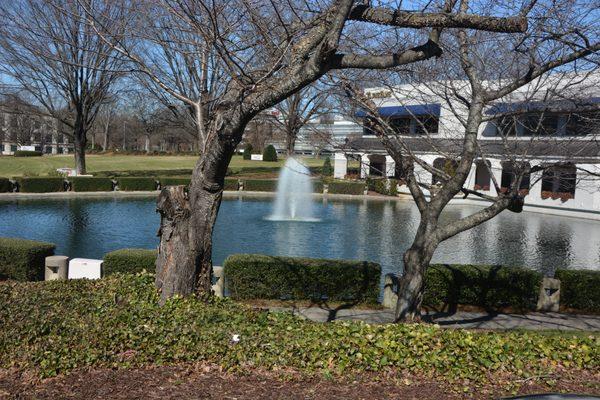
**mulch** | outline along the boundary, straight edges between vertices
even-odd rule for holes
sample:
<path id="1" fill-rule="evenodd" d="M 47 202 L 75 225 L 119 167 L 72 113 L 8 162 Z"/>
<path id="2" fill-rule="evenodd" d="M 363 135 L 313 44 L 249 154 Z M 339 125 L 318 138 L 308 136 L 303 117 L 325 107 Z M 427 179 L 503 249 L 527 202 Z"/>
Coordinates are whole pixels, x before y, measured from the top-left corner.
<path id="1" fill-rule="evenodd" d="M 430 377 L 411 376 L 407 373 L 390 372 L 375 374 L 365 373 L 353 376 L 335 377 L 309 377 L 293 372 L 269 372 L 252 370 L 246 373 L 226 373 L 213 366 L 205 365 L 177 365 L 127 369 L 95 369 L 81 370 L 57 377 L 41 380 L 30 374 L 7 370 L 0 370 L 0 399 L 15 399 L 220 399 L 437 399 L 487 399 L 513 395 L 552 392 L 586 393 L 600 395 L 600 372 L 594 374 L 589 372 L 563 373 L 556 376 L 521 380 L 508 376 L 491 377 L 495 385 L 476 386 L 467 382 L 443 383 Z"/>

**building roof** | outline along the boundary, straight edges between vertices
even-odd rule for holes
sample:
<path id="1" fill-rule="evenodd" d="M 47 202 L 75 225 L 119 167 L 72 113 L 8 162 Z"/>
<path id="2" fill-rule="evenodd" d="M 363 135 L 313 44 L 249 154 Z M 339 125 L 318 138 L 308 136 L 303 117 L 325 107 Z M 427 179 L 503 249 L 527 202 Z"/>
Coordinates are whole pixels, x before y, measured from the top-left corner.
<path id="1" fill-rule="evenodd" d="M 492 156 L 503 157 L 511 155 L 525 156 L 529 158 L 553 158 L 566 159 L 573 162 L 580 162 L 591 163 L 600 162 L 600 141 L 596 140 L 572 139 L 558 139 L 554 140 L 548 139 L 532 141 L 528 139 L 512 140 L 505 145 L 501 140 L 479 139 L 478 143 L 483 154 L 488 157 Z M 405 144 L 415 153 L 446 153 L 452 155 L 458 155 L 462 148 L 462 140 L 419 137 L 402 139 Z M 362 137 L 348 141 L 344 147 L 344 151 L 355 152 L 387 153 L 379 138 L 373 137 Z"/>

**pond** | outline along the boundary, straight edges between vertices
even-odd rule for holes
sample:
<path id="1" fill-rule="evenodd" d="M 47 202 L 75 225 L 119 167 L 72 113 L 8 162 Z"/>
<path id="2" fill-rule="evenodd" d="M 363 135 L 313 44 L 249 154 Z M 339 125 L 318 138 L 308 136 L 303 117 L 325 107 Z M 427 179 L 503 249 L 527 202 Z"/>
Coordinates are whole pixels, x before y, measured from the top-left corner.
<path id="1" fill-rule="evenodd" d="M 351 199 L 315 199 L 314 209 L 320 222 L 271 221 L 266 219 L 272 212 L 273 199 L 269 197 L 234 196 L 225 198 L 221 207 L 214 234 L 214 264 L 220 266 L 228 255 L 236 253 L 261 253 L 265 254 L 367 260 L 378 262 L 382 265 L 384 273 L 402 271 L 402 254 L 409 247 L 418 223 L 418 211 L 411 201 Z M 57 253 L 73 257 L 102 258 L 106 252 L 126 247 L 153 248 L 159 243 L 156 235 L 159 219 L 155 211 L 155 198 L 125 197 L 82 198 L 31 200 L 0 200 L 0 236 L 6 236 L 48 241 L 57 244 Z M 600 222 L 595 221 L 524 212 L 517 215 L 506 211 L 494 219 L 474 229 L 460 234 L 441 244 L 434 256 L 433 262 L 513 265 L 532 268 L 551 275 L 556 268 L 589 269 L 600 269 Z M 448 206 L 442 217 L 442 221 L 450 221 L 476 211 L 477 206 Z"/>

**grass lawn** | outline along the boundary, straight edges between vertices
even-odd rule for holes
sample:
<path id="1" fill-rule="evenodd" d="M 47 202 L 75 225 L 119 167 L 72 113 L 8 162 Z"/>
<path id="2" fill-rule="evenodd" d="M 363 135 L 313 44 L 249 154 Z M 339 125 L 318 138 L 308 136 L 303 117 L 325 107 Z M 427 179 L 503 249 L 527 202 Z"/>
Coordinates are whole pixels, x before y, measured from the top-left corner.
<path id="1" fill-rule="evenodd" d="M 86 155 L 87 171 L 92 174 L 98 171 L 148 170 L 175 169 L 193 169 L 197 156 L 152 156 L 130 155 Z M 0 156 L 0 177 L 14 177 L 28 175 L 47 175 L 58 168 L 65 167 L 74 168 L 74 155 L 56 155 L 55 156 L 27 157 Z M 278 168 L 284 164 L 283 158 L 276 162 L 270 162 L 243 160 L 242 156 L 234 156 L 230 164 L 230 168 L 255 167 L 271 167 Z M 302 158 L 303 162 L 309 166 L 322 166 L 325 159 Z"/>

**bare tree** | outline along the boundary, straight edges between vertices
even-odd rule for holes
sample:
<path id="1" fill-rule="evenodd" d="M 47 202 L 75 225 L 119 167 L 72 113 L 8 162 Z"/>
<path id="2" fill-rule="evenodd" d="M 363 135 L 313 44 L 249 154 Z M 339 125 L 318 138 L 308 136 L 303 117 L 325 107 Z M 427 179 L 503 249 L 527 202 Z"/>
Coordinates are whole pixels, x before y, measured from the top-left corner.
<path id="1" fill-rule="evenodd" d="M 333 147 L 333 137 L 332 132 L 328 128 L 318 127 L 310 127 L 307 136 L 307 140 L 313 149 L 316 157 L 319 158 L 322 152 L 329 147 Z"/>
<path id="2" fill-rule="evenodd" d="M 293 155 L 299 132 L 309 121 L 327 113 L 329 110 L 327 101 L 328 95 L 327 91 L 315 85 L 310 85 L 285 99 L 275 107 L 280 113 L 281 117 L 276 119 L 283 131 L 285 138 L 287 155 Z"/>
<path id="3" fill-rule="evenodd" d="M 411 104 L 421 104 L 441 99 L 447 111 L 457 122 L 446 140 L 436 140 L 425 121 L 417 119 L 421 133 L 418 146 L 423 147 L 423 141 L 429 143 L 429 152 L 440 155 L 441 163 L 432 162 L 415 152 L 416 142 L 408 137 L 407 125 L 384 118 L 378 113 L 378 101 L 347 84 L 349 95 L 369 112 L 371 130 L 380 138 L 385 148 L 401 168 L 402 176 L 420 212 L 420 223 L 411 247 L 404 253 L 404 273 L 399 281 L 396 315 L 397 321 L 418 319 L 423 295 L 425 272 L 434 253 L 440 243 L 457 234 L 472 228 L 494 217 L 506 209 L 516 212 L 522 211 L 530 182 L 549 173 L 563 177 L 574 190 L 574 173 L 568 171 L 560 175 L 565 162 L 576 158 L 590 142 L 596 143 L 592 136 L 588 141 L 573 140 L 570 148 L 564 138 L 557 138 L 555 123 L 553 136 L 549 136 L 543 125 L 548 121 L 543 112 L 531 115 L 532 104 L 543 110 L 558 107 L 555 111 L 575 117 L 581 109 L 576 99 L 588 96 L 599 80 L 591 73 L 597 65 L 599 45 L 597 26 L 585 17 L 584 4 L 574 1 L 563 1 L 533 11 L 536 16 L 542 15 L 527 33 L 501 39 L 488 32 L 471 32 L 461 29 L 443 44 L 449 57 L 425 71 L 416 72 L 436 81 L 398 87 L 390 84 L 385 90 L 399 101 Z M 439 224 L 439 217 L 445 208 L 457 195 L 478 197 L 489 202 L 485 207 L 468 216 Z M 491 174 L 493 192 L 484 186 L 469 188 L 467 181 L 476 160 Z M 506 182 L 495 179 L 489 159 L 495 158 L 506 160 L 511 166 Z M 484 122 L 498 130 L 498 140 L 490 141 L 481 136 Z M 516 134 L 515 120 L 532 133 L 523 138 Z M 469 3 L 462 0 L 459 14 L 469 10 Z M 546 159 L 551 153 L 563 155 L 554 161 Z M 572 14 L 565 14 L 565 10 L 579 10 Z M 569 154 L 564 151 L 568 148 L 577 149 Z M 513 108 L 503 104 L 519 104 Z"/>
<path id="4" fill-rule="evenodd" d="M 176 294 L 184 295 L 197 291 L 207 293 L 211 290 L 212 254 L 212 232 L 221 201 L 225 174 L 231 158 L 243 135 L 247 123 L 262 111 L 270 108 L 319 79 L 329 71 L 348 68 L 371 69 L 391 68 L 439 56 L 442 51 L 438 43 L 442 28 L 462 28 L 506 32 L 522 32 L 528 25 L 524 13 L 513 17 L 480 15 L 453 12 L 455 1 L 447 0 L 442 8 L 432 2 L 422 10 L 408 11 L 372 6 L 352 0 L 334 0 L 326 3 L 297 1 L 284 3 L 237 0 L 228 2 L 183 0 L 161 1 L 146 0 L 135 6 L 139 23 L 135 39 L 145 41 L 147 49 L 165 45 L 178 59 L 187 60 L 185 65 L 195 65 L 199 75 L 198 82 L 205 82 L 207 77 L 217 77 L 221 83 L 218 97 L 212 94 L 208 99 L 187 93 L 189 86 L 179 79 L 179 67 L 166 76 L 157 72 L 152 62 L 138 50 L 143 46 L 131 47 L 116 39 L 109 24 L 102 24 L 99 11 L 89 6 L 89 15 L 100 36 L 128 58 L 161 89 L 190 108 L 196 121 L 201 155 L 195 167 L 188 194 L 180 187 L 162 190 L 157 206 L 161 216 L 160 241 L 156 280 L 163 300 Z M 411 34 L 402 35 L 400 29 L 387 36 L 395 39 L 393 47 L 382 48 L 383 54 L 375 55 L 351 52 L 357 42 L 376 51 L 379 47 L 368 35 L 345 26 L 371 22 L 380 35 L 386 35 L 385 26 L 403 29 Z M 211 68 L 209 60 L 217 67 Z"/>
<path id="5" fill-rule="evenodd" d="M 113 84 L 120 75 L 121 60 L 114 56 L 119 54 L 99 37 L 87 22 L 83 5 L 76 0 L 25 0 L 12 2 L 4 2 L 0 9 L 1 26 L 0 31 L 0 70 L 34 98 L 47 115 L 57 119 L 69 128 L 68 134 L 74 142 L 75 163 L 78 174 L 85 174 L 85 151 L 88 132 Z M 125 26 L 123 8 L 108 0 L 91 1 L 98 11 L 98 18 L 110 22 L 115 35 L 122 36 Z"/>

